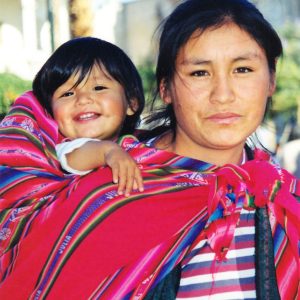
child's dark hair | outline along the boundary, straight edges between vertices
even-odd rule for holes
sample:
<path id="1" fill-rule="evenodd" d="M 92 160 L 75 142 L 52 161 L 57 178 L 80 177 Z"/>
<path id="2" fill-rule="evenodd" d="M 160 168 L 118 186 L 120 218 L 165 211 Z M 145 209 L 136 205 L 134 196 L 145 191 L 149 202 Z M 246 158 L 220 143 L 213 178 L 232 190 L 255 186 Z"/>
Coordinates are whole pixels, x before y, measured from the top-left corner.
<path id="1" fill-rule="evenodd" d="M 95 64 L 105 68 L 109 75 L 117 81 L 123 86 L 129 106 L 132 99 L 136 99 L 138 107 L 133 115 L 126 117 L 120 134 L 128 134 L 133 132 L 139 120 L 142 111 L 144 107 L 144 93 L 141 78 L 135 66 L 125 52 L 115 45 L 100 39 L 92 37 L 81 37 L 69 41 L 61 45 L 49 58 L 36 75 L 32 85 L 34 94 L 43 107 L 53 116 L 51 105 L 52 97 L 56 89 L 68 80 L 74 73 L 79 72 L 79 78 L 76 84 L 77 86 L 88 75 Z"/>

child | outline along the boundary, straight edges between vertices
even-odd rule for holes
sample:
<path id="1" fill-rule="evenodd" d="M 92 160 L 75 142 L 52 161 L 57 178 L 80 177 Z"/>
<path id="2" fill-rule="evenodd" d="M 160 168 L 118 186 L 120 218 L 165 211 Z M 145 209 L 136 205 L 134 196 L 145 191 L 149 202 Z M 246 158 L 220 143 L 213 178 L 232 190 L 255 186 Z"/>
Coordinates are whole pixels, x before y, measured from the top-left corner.
<path id="1" fill-rule="evenodd" d="M 56 146 L 57 155 L 63 169 L 68 172 L 83 175 L 100 166 L 107 165 L 112 168 L 113 181 L 119 184 L 118 193 L 128 195 L 133 188 L 143 192 L 143 185 L 140 171 L 134 160 L 115 142 L 119 135 L 132 133 L 136 125 L 144 105 L 144 99 L 141 79 L 135 67 L 127 55 L 118 47 L 108 42 L 93 37 L 85 37 L 71 40 L 60 46 L 49 58 L 37 74 L 33 82 L 33 92 L 39 101 L 53 117 L 57 122 L 59 131 L 65 138 L 62 143 Z"/>

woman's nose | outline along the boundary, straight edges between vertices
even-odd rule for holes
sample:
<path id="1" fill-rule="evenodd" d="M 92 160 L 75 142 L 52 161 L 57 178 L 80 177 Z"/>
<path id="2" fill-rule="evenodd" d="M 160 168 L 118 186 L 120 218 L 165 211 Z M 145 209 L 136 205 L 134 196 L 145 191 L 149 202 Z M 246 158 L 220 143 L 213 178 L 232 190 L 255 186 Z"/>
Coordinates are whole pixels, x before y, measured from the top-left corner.
<path id="1" fill-rule="evenodd" d="M 234 100 L 234 95 L 232 83 L 229 76 L 225 74 L 221 74 L 223 75 L 217 75 L 213 78 L 214 82 L 211 95 L 211 101 L 214 102 L 224 103 L 231 102 Z"/>

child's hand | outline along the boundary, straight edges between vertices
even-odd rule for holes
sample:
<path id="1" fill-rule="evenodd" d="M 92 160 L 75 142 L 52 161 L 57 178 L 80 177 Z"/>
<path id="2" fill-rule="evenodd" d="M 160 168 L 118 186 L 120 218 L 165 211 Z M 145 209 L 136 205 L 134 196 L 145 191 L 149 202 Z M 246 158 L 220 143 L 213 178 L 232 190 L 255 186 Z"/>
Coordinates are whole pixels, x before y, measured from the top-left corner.
<path id="1" fill-rule="evenodd" d="M 132 189 L 137 189 L 141 192 L 144 190 L 143 185 L 143 180 L 141 174 L 141 172 L 133 158 L 130 155 L 117 145 L 109 151 L 105 154 L 105 161 L 108 166 L 112 169 L 113 181 L 114 183 L 118 183 L 118 192 L 121 196 L 124 192 L 125 196 L 129 196 Z"/>

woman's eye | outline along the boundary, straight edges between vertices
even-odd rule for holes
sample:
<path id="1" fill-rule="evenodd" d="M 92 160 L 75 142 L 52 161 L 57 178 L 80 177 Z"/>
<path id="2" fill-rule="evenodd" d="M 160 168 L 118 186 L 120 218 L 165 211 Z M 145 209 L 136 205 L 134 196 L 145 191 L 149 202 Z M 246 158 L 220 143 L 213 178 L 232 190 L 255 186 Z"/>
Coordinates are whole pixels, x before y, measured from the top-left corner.
<path id="1" fill-rule="evenodd" d="M 192 72 L 192 76 L 197 77 L 199 77 L 208 76 L 209 74 L 207 71 L 203 70 L 200 70 Z"/>
<path id="2" fill-rule="evenodd" d="M 106 87 L 99 85 L 97 86 L 96 86 L 93 88 L 97 91 L 100 91 L 106 89 Z"/>
<path id="3" fill-rule="evenodd" d="M 253 71 L 249 68 L 247 67 L 238 67 L 240 68 L 236 68 L 234 72 L 235 73 L 248 73 Z"/>

